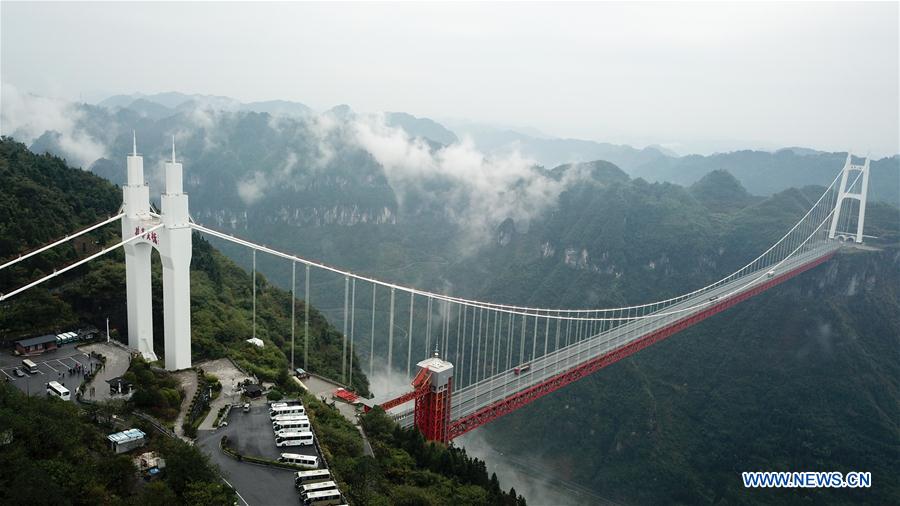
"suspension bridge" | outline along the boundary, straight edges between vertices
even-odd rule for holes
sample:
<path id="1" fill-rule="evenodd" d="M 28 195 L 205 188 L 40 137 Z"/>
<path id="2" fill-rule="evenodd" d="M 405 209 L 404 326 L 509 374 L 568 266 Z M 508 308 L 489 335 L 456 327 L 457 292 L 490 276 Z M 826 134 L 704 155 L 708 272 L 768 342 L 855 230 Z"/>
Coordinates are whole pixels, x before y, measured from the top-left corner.
<path id="1" fill-rule="evenodd" d="M 259 252 L 291 263 L 291 368 L 295 367 L 295 340 L 302 335 L 302 363 L 309 369 L 310 306 L 318 300 L 311 292 L 311 279 L 334 278 L 327 299 L 342 298 L 342 307 L 330 313 L 330 320 L 342 329 L 341 380 L 351 385 L 356 353 L 366 358 L 370 378 L 382 368 L 390 375 L 409 379 L 409 386 L 398 392 L 379 392 L 369 404 L 380 405 L 404 427 L 415 426 L 430 440 L 447 442 L 787 280 L 830 259 L 845 242 L 862 243 L 870 160 L 858 161 L 849 153 L 845 164 L 821 196 L 782 237 L 749 263 L 718 281 L 673 298 L 642 304 L 612 308 L 572 309 L 517 306 L 476 300 L 404 286 L 347 271 L 259 244 L 194 222 L 188 212 L 188 197 L 182 189 L 182 164 L 176 161 L 173 140 L 172 159 L 165 164 L 165 190 L 161 195 L 161 212 L 153 210 L 143 172 L 143 159 L 135 147 L 126 160 L 128 184 L 124 185 L 121 213 L 1 264 L 0 271 L 111 223 L 121 223 L 122 240 L 26 285 L 0 295 L 1 302 L 121 247 L 125 250 L 128 330 L 128 346 L 154 361 L 150 260 L 152 249 L 159 251 L 163 269 L 164 356 L 166 370 L 190 368 L 190 263 L 193 231 L 244 247 L 252 252 L 254 338 L 256 331 L 256 257 Z M 297 327 L 297 265 L 301 267 L 303 290 L 302 334 Z"/>

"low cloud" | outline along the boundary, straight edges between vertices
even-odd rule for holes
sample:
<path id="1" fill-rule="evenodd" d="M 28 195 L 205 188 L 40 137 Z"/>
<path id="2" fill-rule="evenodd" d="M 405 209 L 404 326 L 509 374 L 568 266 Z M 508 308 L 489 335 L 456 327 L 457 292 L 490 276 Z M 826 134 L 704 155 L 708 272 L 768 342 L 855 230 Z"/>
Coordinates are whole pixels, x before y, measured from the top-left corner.
<path id="1" fill-rule="evenodd" d="M 238 182 L 237 187 L 238 194 L 245 205 L 252 205 L 261 199 L 264 195 L 270 184 L 271 177 L 256 170 L 251 177 Z"/>
<path id="2" fill-rule="evenodd" d="M 387 126 L 382 115 L 356 119 L 352 127 L 354 140 L 375 158 L 384 169 L 390 184 L 397 194 L 401 204 L 414 193 L 432 198 L 442 206 L 448 217 L 464 231 L 463 242 L 473 249 L 491 239 L 498 224 L 511 217 L 519 227 L 527 227 L 530 221 L 553 205 L 573 174 L 558 180 L 547 177 L 532 159 L 524 157 L 516 150 L 497 156 L 488 156 L 477 149 L 471 139 L 465 138 L 459 143 L 435 148 L 423 139 L 410 137 L 404 130 Z"/>
<path id="3" fill-rule="evenodd" d="M 53 98 L 43 97 L 21 92 L 13 85 L 2 82 L 2 108 L 0 108 L 0 134 L 12 137 L 29 145 L 46 132 L 55 132 L 57 136 L 56 141 L 62 155 L 74 165 L 88 167 L 98 159 L 106 155 L 107 150 L 103 143 L 91 136 L 79 127 L 79 121 L 83 118 L 83 113 L 76 104 Z"/>

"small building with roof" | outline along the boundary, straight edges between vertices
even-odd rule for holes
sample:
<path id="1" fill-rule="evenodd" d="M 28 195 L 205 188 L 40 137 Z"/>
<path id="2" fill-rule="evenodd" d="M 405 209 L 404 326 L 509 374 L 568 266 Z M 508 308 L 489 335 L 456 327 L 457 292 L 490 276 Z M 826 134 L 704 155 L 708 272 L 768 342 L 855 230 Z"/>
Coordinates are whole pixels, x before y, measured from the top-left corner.
<path id="1" fill-rule="evenodd" d="M 259 398 L 263 392 L 262 387 L 258 384 L 249 383 L 244 385 L 243 390 L 246 396 L 252 399 Z"/>
<path id="2" fill-rule="evenodd" d="M 57 335 L 48 334 L 46 335 L 16 341 L 15 345 L 17 353 L 21 355 L 33 355 L 40 354 L 46 351 L 55 350 L 57 347 Z"/>
<path id="3" fill-rule="evenodd" d="M 146 434 L 139 429 L 134 428 L 108 435 L 107 438 L 110 443 L 110 447 L 115 453 L 120 454 L 145 445 L 146 439 Z"/>

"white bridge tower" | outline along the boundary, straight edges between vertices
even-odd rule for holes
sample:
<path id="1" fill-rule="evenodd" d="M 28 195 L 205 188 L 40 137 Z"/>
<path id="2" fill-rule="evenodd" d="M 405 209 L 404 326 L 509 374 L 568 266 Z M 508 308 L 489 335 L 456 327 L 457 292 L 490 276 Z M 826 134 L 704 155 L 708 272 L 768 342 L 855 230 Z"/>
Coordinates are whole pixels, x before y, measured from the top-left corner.
<path id="1" fill-rule="evenodd" d="M 863 165 L 854 165 L 852 153 L 848 152 L 847 158 L 842 173 L 840 186 L 835 209 L 832 218 L 828 237 L 833 240 L 837 234 L 841 239 L 850 239 L 861 245 L 863 241 L 863 234 L 869 176 L 870 157 L 866 156 Z M 837 229 L 843 203 L 845 199 L 856 199 L 859 203 L 857 224 L 855 235 L 849 235 L 851 231 L 838 231 Z M 852 187 L 848 188 L 848 180 L 852 172 L 860 174 L 850 183 Z M 861 180 L 858 185 L 859 190 L 853 192 L 853 188 L 857 187 L 856 180 Z"/>
<path id="2" fill-rule="evenodd" d="M 158 359 L 153 349 L 152 294 L 151 287 L 151 253 L 154 248 L 159 252 L 162 264 L 163 278 L 165 369 L 172 371 L 191 367 L 190 288 L 190 265 L 192 253 L 192 238 L 188 209 L 188 195 L 182 191 L 182 164 L 176 161 L 173 137 L 172 160 L 165 163 L 165 192 L 161 196 L 162 211 L 160 215 L 150 212 L 149 186 L 144 180 L 143 157 L 137 154 L 135 138 L 132 154 L 127 157 L 127 182 L 123 189 L 122 238 L 126 239 L 136 236 L 140 238 L 123 246 L 126 260 L 127 309 L 129 345 L 149 360 Z M 164 225 L 152 232 L 144 232 L 160 224 Z"/>

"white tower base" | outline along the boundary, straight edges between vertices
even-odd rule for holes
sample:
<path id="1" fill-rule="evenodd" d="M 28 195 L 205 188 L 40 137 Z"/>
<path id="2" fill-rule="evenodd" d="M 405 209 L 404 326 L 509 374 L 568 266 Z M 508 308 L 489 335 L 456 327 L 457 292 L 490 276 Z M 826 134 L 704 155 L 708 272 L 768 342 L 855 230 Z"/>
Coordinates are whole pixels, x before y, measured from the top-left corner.
<path id="1" fill-rule="evenodd" d="M 166 192 L 162 194 L 162 213 L 157 217 L 150 213 L 149 188 L 144 182 L 142 157 L 136 154 L 136 141 L 133 154 L 127 158 L 128 182 L 123 189 L 123 207 L 125 215 L 122 220 L 122 234 L 124 239 L 138 235 L 139 239 L 124 246 L 126 257 L 126 273 L 129 346 L 151 361 L 158 360 L 153 348 L 152 295 L 151 276 L 151 255 L 153 247 L 159 251 L 162 264 L 163 284 L 165 368 L 171 371 L 191 368 L 190 283 L 190 265 L 192 254 L 192 238 L 188 210 L 188 196 L 182 192 L 182 165 L 176 162 L 173 142 L 172 162 L 166 164 Z M 161 223 L 163 227 L 151 233 L 144 232 Z"/>

